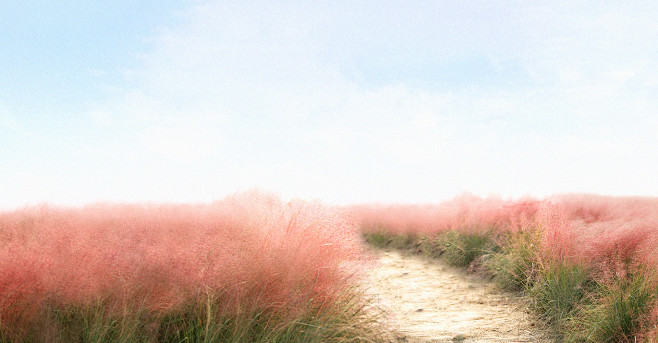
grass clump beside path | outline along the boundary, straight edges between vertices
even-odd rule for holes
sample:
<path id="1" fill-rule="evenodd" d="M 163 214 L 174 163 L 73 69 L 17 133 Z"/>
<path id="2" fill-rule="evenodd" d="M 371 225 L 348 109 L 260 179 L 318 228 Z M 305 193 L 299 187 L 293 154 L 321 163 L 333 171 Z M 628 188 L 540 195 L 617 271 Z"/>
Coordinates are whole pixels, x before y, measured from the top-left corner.
<path id="1" fill-rule="evenodd" d="M 494 253 L 500 248 L 494 241 L 491 234 L 478 232 L 472 233 L 468 232 L 464 233 L 457 231 L 450 231 L 440 234 L 435 237 L 435 242 L 433 245 L 438 246 L 439 255 L 449 264 L 453 266 L 463 267 L 467 267 L 473 264 L 480 257 Z"/>
<path id="2" fill-rule="evenodd" d="M 588 299 L 585 306 L 576 315 L 571 318 L 572 329 L 569 333 L 570 340 L 578 342 L 658 342 L 658 329 L 656 325 L 658 290 L 655 279 L 655 272 L 647 272 L 633 275 L 610 282 L 601 282 L 597 284 L 597 291 L 590 294 L 593 299 Z"/>
<path id="3" fill-rule="evenodd" d="M 375 232 L 367 232 L 363 234 L 365 241 L 372 246 L 379 248 L 389 248 L 408 251 L 425 255 L 434 258 L 441 258 L 450 265 L 460 267 L 467 267 L 471 265 L 482 256 L 491 254 L 499 250 L 499 246 L 494 242 L 493 237 L 490 233 L 464 233 L 457 231 L 449 231 L 438 234 L 431 237 L 414 234 L 390 234 L 380 231 Z"/>

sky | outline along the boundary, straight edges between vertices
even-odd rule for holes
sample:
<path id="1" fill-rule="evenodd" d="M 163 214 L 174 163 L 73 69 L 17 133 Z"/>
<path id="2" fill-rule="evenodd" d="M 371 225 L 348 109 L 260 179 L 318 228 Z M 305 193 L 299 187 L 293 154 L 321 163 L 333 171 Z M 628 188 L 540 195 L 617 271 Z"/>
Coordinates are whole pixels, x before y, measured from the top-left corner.
<path id="1" fill-rule="evenodd" d="M 258 189 L 280 194 L 284 198 L 318 199 L 330 204 L 377 202 L 438 203 L 466 192 L 481 196 L 542 197 L 559 193 L 658 196 L 658 2 L 652 1 L 267 1 L 118 0 L 109 2 L 79 0 L 67 2 L 3 0 L 0 9 L 0 210 L 42 203 L 75 206 L 98 202 L 210 202 L 236 192 Z"/>

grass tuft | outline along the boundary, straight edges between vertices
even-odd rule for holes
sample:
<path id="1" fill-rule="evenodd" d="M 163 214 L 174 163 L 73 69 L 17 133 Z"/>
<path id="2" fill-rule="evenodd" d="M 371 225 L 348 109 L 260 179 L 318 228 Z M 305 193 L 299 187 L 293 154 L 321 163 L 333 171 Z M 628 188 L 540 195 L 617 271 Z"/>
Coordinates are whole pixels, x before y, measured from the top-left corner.
<path id="1" fill-rule="evenodd" d="M 580 340 L 590 342 L 636 342 L 641 337 L 642 333 L 653 328 L 649 314 L 656 304 L 658 288 L 656 288 L 655 283 L 646 276 L 652 273 L 634 275 L 627 279 L 619 280 L 610 284 L 599 284 L 600 292 L 596 293 L 597 301 L 582 311 L 581 317 L 574 320 L 579 330 L 574 330 L 577 334 L 573 335 L 573 340 Z"/>
<path id="2" fill-rule="evenodd" d="M 432 237 L 423 236 L 419 240 L 418 247 L 421 254 L 429 258 L 437 259 L 442 255 L 444 251 L 441 245 L 441 243 L 436 235 Z"/>
<path id="3" fill-rule="evenodd" d="M 367 244 L 377 248 L 388 248 L 391 244 L 393 235 L 385 232 L 386 231 L 377 231 L 373 232 L 362 233 Z"/>
<path id="4" fill-rule="evenodd" d="M 376 231 L 372 232 L 367 232 L 362 234 L 366 243 L 376 248 L 384 249 L 389 248 L 400 250 L 410 250 L 414 252 L 418 252 L 421 238 L 415 234 L 393 234 L 382 231 Z"/>
<path id="5" fill-rule="evenodd" d="M 574 316 L 584 303 L 586 296 L 594 285 L 593 281 L 590 279 L 588 270 L 584 265 L 557 263 L 552 262 L 547 266 L 541 268 L 537 279 L 529 289 L 529 293 L 533 300 L 534 307 L 547 322 L 553 325 L 559 330 L 564 330 L 568 321 Z"/>
<path id="6" fill-rule="evenodd" d="M 511 291 L 523 291 L 532 287 L 538 271 L 538 239 L 536 233 L 529 231 L 512 234 L 508 234 L 499 251 L 492 254 L 484 263 L 487 270 L 494 275 L 494 281 L 503 289 Z"/>
<path id="7" fill-rule="evenodd" d="M 442 251 L 441 257 L 450 265 L 461 267 L 467 267 L 479 257 L 497 251 L 498 247 L 494 242 L 490 233 L 471 233 L 467 232 L 463 233 L 458 231 L 450 231 L 439 235 L 437 238 L 437 245 Z"/>

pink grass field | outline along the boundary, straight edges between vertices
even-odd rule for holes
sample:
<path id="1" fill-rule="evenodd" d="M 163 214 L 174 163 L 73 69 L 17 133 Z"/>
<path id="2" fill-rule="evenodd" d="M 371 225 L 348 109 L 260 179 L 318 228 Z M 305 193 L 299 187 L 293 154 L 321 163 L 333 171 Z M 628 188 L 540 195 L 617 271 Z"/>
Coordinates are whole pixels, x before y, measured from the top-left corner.
<path id="1" fill-rule="evenodd" d="M 283 202 L 274 195 L 248 191 L 208 205 L 139 205 L 101 204 L 75 209 L 44 206 L 30 207 L 0 214 L 0 322 L 3 326 L 24 324 L 38 317 L 45 308 L 86 307 L 102 302 L 111 311 L 146 309 L 155 313 L 173 311 L 209 293 L 222 297 L 224 306 L 218 313 L 242 311 L 255 307 L 262 309 L 284 308 L 288 311 L 302 308 L 311 299 L 320 303 L 330 301 L 335 294 L 351 283 L 351 279 L 364 255 L 356 222 L 339 210 L 304 201 Z"/>
<path id="2" fill-rule="evenodd" d="M 365 232 L 383 231 L 388 233 L 430 235 L 449 230 L 465 232 L 481 232 L 491 230 L 495 232 L 517 232 L 537 228 L 541 235 L 541 248 L 546 256 L 568 261 L 586 263 L 605 273 L 619 275 L 625 273 L 629 263 L 658 269 L 658 198 L 642 197 L 618 197 L 568 194 L 553 196 L 543 200 L 528 199 L 516 200 L 504 200 L 497 198 L 482 198 L 464 195 L 438 205 L 363 205 L 353 206 L 348 209 L 360 222 Z"/>
<path id="3" fill-rule="evenodd" d="M 343 208 L 328 207 L 315 202 L 295 201 L 285 203 L 275 195 L 253 191 L 234 195 L 207 205 L 152 205 L 100 204 L 77 208 L 62 208 L 44 205 L 0 213 L 0 329 L 33 325 L 47 310 L 92 307 L 102 303 L 106 311 L 120 315 L 126 311 L 148 311 L 155 314 L 173 313 L 208 296 L 222 297 L 221 306 L 215 313 L 235 313 L 252 309 L 279 310 L 288 313 L 302 312 L 311 300 L 318 306 L 331 303 L 340 292 L 352 285 L 367 258 L 359 232 L 382 231 L 395 234 L 431 235 L 450 230 L 472 233 L 492 231 L 498 233 L 538 232 L 540 253 L 549 260 L 587 265 L 599 280 L 623 279 L 627 273 L 641 268 L 652 271 L 646 275 L 658 275 L 658 198 L 584 195 L 560 195 L 541 200 L 532 199 L 506 200 L 463 195 L 444 203 L 432 205 L 360 205 Z"/>
<path id="4" fill-rule="evenodd" d="M 457 197 L 452 200 L 438 204 L 415 205 L 407 204 L 370 204 L 349 206 L 347 210 L 357 217 L 363 231 L 383 231 L 396 234 L 414 234 L 429 235 L 453 229 L 475 231 L 488 230 L 495 227 L 504 230 L 518 230 L 531 223 L 543 203 L 532 199 L 527 199 L 516 201 L 504 201 L 498 198 L 489 198 L 483 199 L 476 196 L 466 194 Z"/>

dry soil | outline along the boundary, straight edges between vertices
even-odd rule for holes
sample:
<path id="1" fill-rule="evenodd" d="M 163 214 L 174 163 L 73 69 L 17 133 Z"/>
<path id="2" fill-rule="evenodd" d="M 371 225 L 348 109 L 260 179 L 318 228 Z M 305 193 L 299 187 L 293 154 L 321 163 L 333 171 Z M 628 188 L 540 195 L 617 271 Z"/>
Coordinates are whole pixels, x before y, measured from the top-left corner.
<path id="1" fill-rule="evenodd" d="M 555 342 L 549 331 L 533 317 L 523 299 L 515 295 L 497 290 L 493 284 L 476 275 L 468 275 L 462 270 L 450 267 L 439 261 L 430 260 L 422 256 L 404 254 L 396 251 L 373 251 L 378 260 L 368 272 L 367 281 L 367 292 L 374 298 L 376 306 L 384 311 L 386 324 L 394 334 L 390 341 L 417 343 L 424 342 Z"/>

